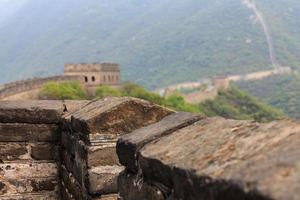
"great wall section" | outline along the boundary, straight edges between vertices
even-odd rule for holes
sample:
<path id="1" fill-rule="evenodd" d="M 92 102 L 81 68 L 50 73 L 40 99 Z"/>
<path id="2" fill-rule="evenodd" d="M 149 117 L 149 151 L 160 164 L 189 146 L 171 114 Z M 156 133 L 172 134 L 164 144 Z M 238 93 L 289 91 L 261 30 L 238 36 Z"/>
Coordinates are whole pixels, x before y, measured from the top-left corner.
<path id="1" fill-rule="evenodd" d="M 55 82 L 59 83 L 71 81 L 78 81 L 81 83 L 85 82 L 84 81 L 82 76 L 52 76 L 54 77 L 38 78 L 30 79 L 26 80 L 18 81 L 2 85 L 0 85 L 0 99 L 3 100 L 33 99 L 37 99 L 38 98 L 38 94 L 41 88 L 47 83 L 51 82 Z"/>
<path id="2" fill-rule="evenodd" d="M 1 101 L 0 109 L 0 199 L 7 200 L 146 200 L 280 200 L 300 200 L 300 122 L 286 119 L 263 124 L 250 121 L 227 120 L 219 117 L 209 118 L 189 113 L 175 112 L 139 99 L 131 98 L 109 98 L 91 101 Z"/>
<path id="3" fill-rule="evenodd" d="M 93 94 L 98 86 L 104 84 L 112 86 L 116 86 L 120 84 L 120 69 L 118 64 L 110 63 L 89 63 L 91 64 L 84 63 L 79 64 L 66 64 L 64 68 L 64 74 L 62 75 L 42 78 L 36 78 L 8 83 L 0 86 L 0 100 L 11 100 L 38 99 L 39 93 L 42 87 L 49 82 L 53 82 L 60 83 L 74 81 L 79 82 L 83 87 L 89 94 Z"/>
<path id="4" fill-rule="evenodd" d="M 163 88 L 155 90 L 155 92 L 163 96 L 167 96 L 172 94 L 177 91 L 184 89 L 196 89 L 202 86 L 206 85 L 206 90 L 195 91 L 189 94 L 182 94 L 186 101 L 190 103 L 200 103 L 207 100 L 215 98 L 217 95 L 219 90 L 229 88 L 230 82 L 245 81 L 258 80 L 270 77 L 272 76 L 289 74 L 298 73 L 297 71 L 293 71 L 290 67 L 278 67 L 275 69 L 262 71 L 254 72 L 242 75 L 225 75 L 219 76 L 212 78 L 208 78 L 201 81 L 190 82 L 186 82 L 173 85 Z"/>

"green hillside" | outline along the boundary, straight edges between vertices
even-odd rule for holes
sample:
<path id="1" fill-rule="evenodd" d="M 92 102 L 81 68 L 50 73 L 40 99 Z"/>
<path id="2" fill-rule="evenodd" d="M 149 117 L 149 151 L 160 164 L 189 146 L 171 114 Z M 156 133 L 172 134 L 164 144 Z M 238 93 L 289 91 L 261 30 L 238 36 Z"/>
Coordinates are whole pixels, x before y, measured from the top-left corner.
<path id="1" fill-rule="evenodd" d="M 275 107 L 284 111 L 287 115 L 291 117 L 300 119 L 300 75 L 286 75 L 284 76 L 276 76 L 261 80 L 255 81 L 240 82 L 236 85 L 242 89 L 257 97 L 259 99 Z"/>
<path id="2" fill-rule="evenodd" d="M 207 116 L 220 116 L 231 119 L 249 120 L 253 120 L 261 122 L 266 122 L 283 118 L 284 114 L 279 110 L 273 108 L 259 101 L 245 92 L 235 87 L 231 87 L 230 89 L 221 91 L 214 100 L 208 100 L 199 104 L 191 104 L 186 102 L 180 94 L 174 94 L 167 97 L 162 97 L 157 94 L 148 91 L 144 88 L 138 85 L 128 82 L 123 85 L 119 89 L 108 86 L 99 86 L 96 91 L 96 96 L 87 96 L 79 83 L 73 82 L 67 83 L 47 83 L 42 89 L 40 93 L 40 99 L 47 100 L 85 99 L 102 98 L 109 96 L 114 96 L 118 97 L 123 96 L 127 96 L 139 98 L 179 111 L 183 111 L 197 113 Z"/>
<path id="3" fill-rule="evenodd" d="M 234 74 L 270 68 L 267 45 L 261 26 L 251 20 L 252 11 L 250 10 L 238 0 L 112 0 L 78 0 L 74 1 L 68 0 L 25 0 L 22 6 L 6 17 L 5 22 L 0 28 L 0 38 L 1 42 L 0 55 L 0 70 L 5 72 L 5 76 L 0 76 L 0 83 L 35 76 L 44 76 L 62 73 L 64 63 L 73 62 L 87 62 L 108 61 L 117 62 L 122 65 L 123 80 L 133 80 L 151 89 L 168 85 L 177 82 L 197 80 L 218 74 Z M 259 0 L 258 6 L 265 14 L 267 20 L 270 24 L 279 61 L 295 68 L 299 66 L 300 3 L 298 0 L 276 0 L 271 2 L 267 0 Z"/>

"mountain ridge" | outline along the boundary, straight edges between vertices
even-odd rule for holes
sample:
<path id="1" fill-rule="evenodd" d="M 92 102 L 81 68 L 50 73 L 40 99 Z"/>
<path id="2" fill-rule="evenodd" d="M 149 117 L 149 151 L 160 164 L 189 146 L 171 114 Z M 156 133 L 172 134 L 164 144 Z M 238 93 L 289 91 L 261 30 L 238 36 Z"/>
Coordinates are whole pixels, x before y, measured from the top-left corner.
<path id="1" fill-rule="evenodd" d="M 251 72 L 263 69 L 271 69 L 272 65 L 269 60 L 267 43 L 261 27 L 250 20 L 252 13 L 241 1 L 227 0 L 223 1 L 213 0 L 208 2 L 203 0 L 172 1 L 168 0 L 143 1 L 129 0 L 125 1 L 117 0 L 113 2 L 106 0 L 100 3 L 91 0 L 71 2 L 70 0 L 57 1 L 47 1 L 28 0 L 28 2 L 24 5 L 4 28 L 0 29 L 0 40 L 4 41 L 0 50 L 0 70 L 7 69 L 6 76 L 0 78 L 1 83 L 36 76 L 46 76 L 62 73 L 64 63 L 73 62 L 113 61 L 122 64 L 123 80 L 133 80 L 151 89 L 185 81 L 193 81 L 219 74 L 231 74 Z M 278 56 L 281 61 L 281 57 L 292 57 L 292 62 L 287 62 L 283 59 L 282 63 L 297 68 L 299 61 L 296 55 L 287 52 Z M 265 11 L 266 1 L 257 5 Z M 275 37 L 275 50 L 278 55 L 278 46 L 277 37 Z M 283 4 L 279 0 L 275 4 Z M 270 24 L 272 30 L 274 25 Z M 287 0 L 291 2 L 295 0 Z"/>

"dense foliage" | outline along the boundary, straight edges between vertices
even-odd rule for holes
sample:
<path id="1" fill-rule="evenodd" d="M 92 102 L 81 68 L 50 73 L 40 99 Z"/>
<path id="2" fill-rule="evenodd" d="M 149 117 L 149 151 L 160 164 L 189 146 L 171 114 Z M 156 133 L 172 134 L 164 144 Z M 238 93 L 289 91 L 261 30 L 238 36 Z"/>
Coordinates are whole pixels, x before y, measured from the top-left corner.
<path id="1" fill-rule="evenodd" d="M 226 118 L 239 119 L 253 119 L 257 121 L 263 122 L 267 122 L 276 119 L 281 119 L 284 115 L 282 112 L 267 105 L 257 100 L 255 97 L 251 96 L 245 92 L 240 90 L 233 86 L 229 89 L 220 91 L 218 95 L 214 100 L 208 100 L 200 104 L 200 106 L 205 114 L 208 116 L 218 116 L 216 115 L 222 116 Z"/>
<path id="2" fill-rule="evenodd" d="M 144 88 L 136 84 L 129 82 L 118 88 L 113 88 L 109 86 L 101 86 L 97 88 L 95 97 L 89 97 L 84 94 L 83 90 L 78 83 L 72 83 L 50 83 L 45 85 L 41 92 L 40 97 L 43 99 L 79 99 L 100 97 L 101 98 L 108 96 L 117 96 L 115 97 L 126 96 L 140 98 L 178 111 L 182 111 L 198 113 L 208 116 L 222 116 L 226 118 L 239 119 L 249 119 L 264 122 L 282 118 L 283 114 L 279 111 L 268 106 L 260 102 L 253 97 L 242 91 L 234 87 L 231 88 L 225 91 L 220 91 L 217 97 L 213 100 L 209 100 L 197 105 L 188 103 L 185 100 L 180 94 L 174 94 L 167 97 L 162 97 L 157 94 L 148 91 Z"/>
<path id="3" fill-rule="evenodd" d="M 44 76 L 61 73 L 63 65 L 67 62 L 85 62 L 108 61 L 121 63 L 123 80 L 132 80 L 148 88 L 161 87 L 177 82 L 198 80 L 219 74 L 234 74 L 265 69 L 270 67 L 266 39 L 259 24 L 250 19 L 253 13 L 238 0 L 112 0 L 78 0 L 74 1 L 62 0 L 27 0 L 14 14 L 5 18 L 5 23 L 0 24 L 0 39 L 1 43 L 0 54 L 0 71 L 5 71 L 5 76 L 0 76 L 0 82 L 35 76 Z M 300 66 L 300 44 L 299 40 L 300 28 L 300 0 L 257 0 L 258 7 L 263 11 L 272 32 L 276 52 L 280 63 L 294 67 Z M 9 2 L 18 2 L 21 0 L 10 0 Z"/>
<path id="4" fill-rule="evenodd" d="M 275 107 L 284 111 L 288 116 L 300 119 L 300 75 L 297 74 L 293 75 L 275 76 L 260 80 L 239 82 L 237 85 L 242 89 L 255 96 L 259 99 Z"/>
<path id="5" fill-rule="evenodd" d="M 66 99 L 75 100 L 80 100 L 88 98 L 84 90 L 78 82 L 68 82 L 62 83 L 50 82 L 43 87 L 39 95 L 40 100 L 41 99 L 56 100 L 62 100 Z"/>

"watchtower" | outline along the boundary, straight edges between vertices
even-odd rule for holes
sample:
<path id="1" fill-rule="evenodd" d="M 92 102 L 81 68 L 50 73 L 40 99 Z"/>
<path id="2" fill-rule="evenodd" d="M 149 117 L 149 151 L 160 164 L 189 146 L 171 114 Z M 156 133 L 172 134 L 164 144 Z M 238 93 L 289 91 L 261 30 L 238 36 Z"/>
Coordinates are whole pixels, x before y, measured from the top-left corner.
<path id="1" fill-rule="evenodd" d="M 110 63 L 93 63 L 89 64 L 85 63 L 80 63 L 82 64 L 66 64 L 64 68 L 64 75 L 68 76 L 72 75 L 72 76 L 76 75 L 83 76 L 84 78 L 84 84 L 87 90 L 90 92 L 94 93 L 94 92 L 98 86 L 103 85 L 117 86 L 120 85 L 120 68 L 118 64 Z"/>

